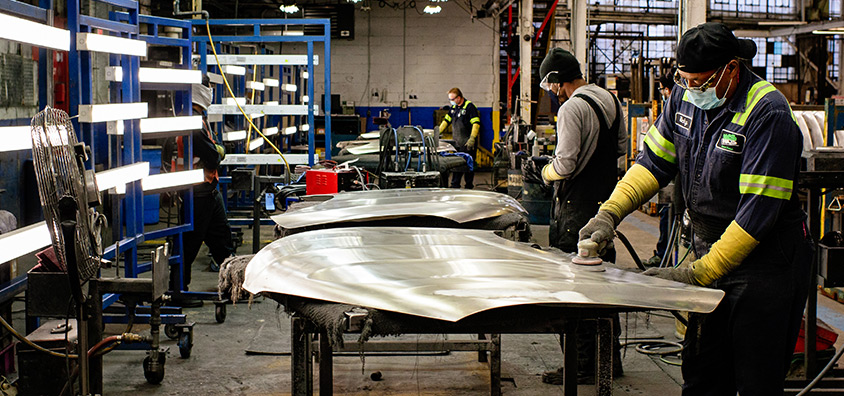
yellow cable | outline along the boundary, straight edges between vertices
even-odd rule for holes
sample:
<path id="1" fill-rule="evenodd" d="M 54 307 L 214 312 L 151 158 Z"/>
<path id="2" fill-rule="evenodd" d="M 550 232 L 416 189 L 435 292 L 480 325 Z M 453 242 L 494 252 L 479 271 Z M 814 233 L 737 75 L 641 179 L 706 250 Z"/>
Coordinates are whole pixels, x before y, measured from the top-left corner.
<path id="1" fill-rule="evenodd" d="M 262 138 L 279 154 L 286 166 L 285 173 L 286 177 L 289 177 L 290 168 L 288 162 L 282 153 L 253 123 L 251 117 L 248 116 L 238 102 L 235 100 L 236 105 L 249 123 L 251 127 L 255 129 Z M 234 98 L 235 96 L 222 69 L 222 66 L 219 60 L 212 37 L 210 33 L 210 24 L 206 18 L 206 24 L 207 34 L 212 50 L 217 65 L 223 78 L 224 83 L 230 95 Z M 248 146 L 247 148 L 247 154 L 248 152 Z"/>
<path id="2" fill-rule="evenodd" d="M 255 93 L 254 84 L 256 80 L 257 72 L 256 74 L 257 66 L 258 65 L 253 65 L 253 79 L 252 77 L 253 86 L 251 91 L 250 104 L 254 105 L 254 101 Z M 247 135 L 246 150 L 247 154 L 250 150 L 249 151 L 249 146 L 251 139 L 252 127 L 250 124 L 250 130 L 249 130 Z M 256 50 L 252 52 L 256 55 L 257 55 L 257 50 Z"/>

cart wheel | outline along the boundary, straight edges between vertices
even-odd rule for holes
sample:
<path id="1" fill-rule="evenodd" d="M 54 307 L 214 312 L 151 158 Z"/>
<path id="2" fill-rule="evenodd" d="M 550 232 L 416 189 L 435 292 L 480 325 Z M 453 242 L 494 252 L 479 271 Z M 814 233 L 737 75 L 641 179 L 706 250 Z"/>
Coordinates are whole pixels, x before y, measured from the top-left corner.
<path id="1" fill-rule="evenodd" d="M 160 353 L 158 357 L 158 365 L 154 370 L 151 366 L 152 361 L 150 356 L 145 357 L 143 362 L 144 376 L 148 383 L 155 385 L 160 384 L 164 377 L 165 371 L 165 360 L 166 358 L 164 353 Z"/>
<path id="2" fill-rule="evenodd" d="M 226 305 L 223 303 L 219 304 L 216 304 L 215 311 L 215 318 L 218 324 L 219 323 L 224 323 L 226 319 L 227 311 Z"/>
<path id="3" fill-rule="evenodd" d="M 181 358 L 186 359 L 190 357 L 192 348 L 191 335 L 189 332 L 183 332 L 179 338 L 178 345 Z"/>
<path id="4" fill-rule="evenodd" d="M 178 338 L 179 338 L 179 330 L 176 326 L 175 324 L 166 324 L 164 328 L 164 332 L 167 337 L 174 340 Z"/>

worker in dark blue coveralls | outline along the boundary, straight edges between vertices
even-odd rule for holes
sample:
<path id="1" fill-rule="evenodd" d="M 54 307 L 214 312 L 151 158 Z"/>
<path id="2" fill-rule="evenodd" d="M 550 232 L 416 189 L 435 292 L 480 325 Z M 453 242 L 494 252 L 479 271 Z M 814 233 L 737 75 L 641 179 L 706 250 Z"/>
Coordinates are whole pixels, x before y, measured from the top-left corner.
<path id="1" fill-rule="evenodd" d="M 469 154 L 474 161 L 476 157 L 477 142 L 480 130 L 480 118 L 478 109 L 472 102 L 465 99 L 462 92 L 459 88 L 453 88 L 447 92 L 450 105 L 449 112 L 445 117 L 439 127 L 440 132 L 445 130 L 450 123 L 452 126 L 452 133 L 455 147 L 458 152 Z M 461 188 L 461 178 L 465 178 L 465 189 L 473 189 L 474 172 L 472 168 L 465 172 L 453 172 L 451 188 Z"/>
<path id="2" fill-rule="evenodd" d="M 705 23 L 685 32 L 678 43 L 676 56 L 679 70 L 675 73 L 675 85 L 665 110 L 645 137 L 646 148 L 593 219 L 581 231 L 583 246 L 608 243 L 620 221 L 679 174 L 680 186 L 692 221 L 693 245 L 697 259 L 687 268 L 650 268 L 645 274 L 665 279 L 724 290 L 726 296 L 711 314 L 691 314 L 682 357 L 683 395 L 782 395 L 785 377 L 796 340 L 807 296 L 812 247 L 796 189 L 803 138 L 786 99 L 774 86 L 758 77 L 741 61 L 753 59 L 757 51 L 753 41 L 737 39 L 722 23 Z"/>

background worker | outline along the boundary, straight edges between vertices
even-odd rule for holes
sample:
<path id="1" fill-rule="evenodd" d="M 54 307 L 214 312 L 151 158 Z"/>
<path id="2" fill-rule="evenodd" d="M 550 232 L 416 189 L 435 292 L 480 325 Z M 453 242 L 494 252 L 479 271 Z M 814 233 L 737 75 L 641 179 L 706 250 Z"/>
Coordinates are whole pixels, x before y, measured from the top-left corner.
<path id="1" fill-rule="evenodd" d="M 205 181 L 193 187 L 194 207 L 193 230 L 183 234 L 184 254 L 183 269 L 184 289 L 186 291 L 191 280 L 191 266 L 195 259 L 203 242 L 207 245 L 214 261 L 218 265 L 234 253 L 231 230 L 227 217 L 222 195 L 217 189 L 219 165 L 225 155 L 223 146 L 216 144 L 207 122 L 207 109 L 211 102 L 214 91 L 208 86 L 208 77 L 204 76 L 202 84 L 192 84 L 193 113 L 203 114 L 203 130 L 192 131 L 194 162 L 194 166 L 204 169 Z M 183 143 L 178 142 L 180 156 L 183 156 Z M 197 299 L 195 303 L 202 304 Z M 189 303 L 194 303 L 192 299 Z"/>
<path id="2" fill-rule="evenodd" d="M 646 267 L 656 267 L 660 265 L 666 254 L 670 230 L 669 208 L 669 204 L 658 204 L 659 222 L 659 237 L 654 251 L 654 255 L 643 263 Z M 658 90 L 660 93 L 662 101 L 662 107 L 663 111 L 674 86 L 673 75 L 665 74 L 660 77 L 658 82 L 659 86 Z"/>
<path id="3" fill-rule="evenodd" d="M 593 84 L 587 84 L 583 78 L 579 62 L 571 53 L 560 48 L 553 48 L 540 65 L 541 88 L 561 103 L 557 119 L 557 142 L 554 158 L 542 170 L 543 181 L 554 184 L 549 240 L 550 245 L 570 253 L 577 251 L 578 232 L 598 210 L 602 202 L 608 198 L 618 180 L 618 158 L 626 153 L 627 137 L 626 126 L 619 101 L 612 93 Z M 594 330 L 583 330 L 579 327 L 577 332 L 578 354 L 578 380 L 585 383 L 594 377 L 595 335 Z M 621 376 L 620 345 L 615 338 L 614 376 Z M 562 382 L 562 372 L 558 370 L 544 374 L 543 382 L 558 384 Z M 603 261 L 615 262 L 615 252 L 609 248 L 602 257 Z M 615 336 L 620 335 L 620 326 L 616 315 L 614 326 Z"/>
<path id="4" fill-rule="evenodd" d="M 452 133 L 456 148 L 458 152 L 466 154 L 471 157 L 473 164 L 476 157 L 477 142 L 480 130 L 480 118 L 478 109 L 472 102 L 465 99 L 460 88 L 453 88 L 447 92 L 450 105 L 449 112 L 444 118 L 439 127 L 439 131 L 444 131 L 450 123 L 452 126 Z M 451 184 L 451 188 L 461 188 L 461 178 L 465 178 L 465 189 L 473 189 L 474 171 L 472 165 L 467 172 L 453 172 Z"/>
<path id="5" fill-rule="evenodd" d="M 741 62 L 755 57 L 756 47 L 752 40 L 738 40 L 724 24 L 706 23 L 684 32 L 677 46 L 678 69 L 675 87 L 663 113 L 645 137 L 646 148 L 595 217 L 580 232 L 585 244 L 608 244 L 618 223 L 679 173 L 679 182 L 692 223 L 693 245 L 697 259 L 687 268 L 651 268 L 644 274 L 685 283 L 721 289 L 727 294 L 711 314 L 690 314 L 683 353 L 683 395 L 782 395 L 785 377 L 791 358 L 807 296 L 812 247 L 796 189 L 802 149 L 802 136 L 785 97 Z"/>

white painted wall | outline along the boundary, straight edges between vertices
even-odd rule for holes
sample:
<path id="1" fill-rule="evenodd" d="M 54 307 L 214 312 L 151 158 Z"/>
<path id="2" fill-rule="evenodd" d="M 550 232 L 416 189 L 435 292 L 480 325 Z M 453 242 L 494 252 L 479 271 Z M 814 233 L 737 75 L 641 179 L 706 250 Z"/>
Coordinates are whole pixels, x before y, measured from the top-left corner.
<path id="1" fill-rule="evenodd" d="M 472 21 L 467 12 L 453 2 L 440 3 L 444 10 L 436 15 L 420 14 L 427 2 L 419 1 L 418 9 L 396 10 L 389 7 L 381 8 L 373 1 L 371 11 L 361 11 L 358 5 L 355 16 L 355 40 L 332 39 L 332 94 L 340 94 L 343 101 L 354 101 L 356 106 L 399 106 L 401 100 L 408 100 L 410 106 L 442 106 L 447 104 L 447 91 L 453 87 L 459 87 L 467 98 L 480 107 L 492 107 L 498 68 L 494 56 L 498 50 L 496 33 L 492 29 L 495 25 L 492 18 Z M 314 53 L 320 55 L 320 65 L 316 67 L 315 92 L 318 101 L 323 88 L 322 44 L 316 44 Z M 304 44 L 284 45 L 282 53 L 307 53 Z M 408 99 L 410 95 L 416 95 L 416 100 Z M 371 96 L 377 91 L 378 97 Z"/>

